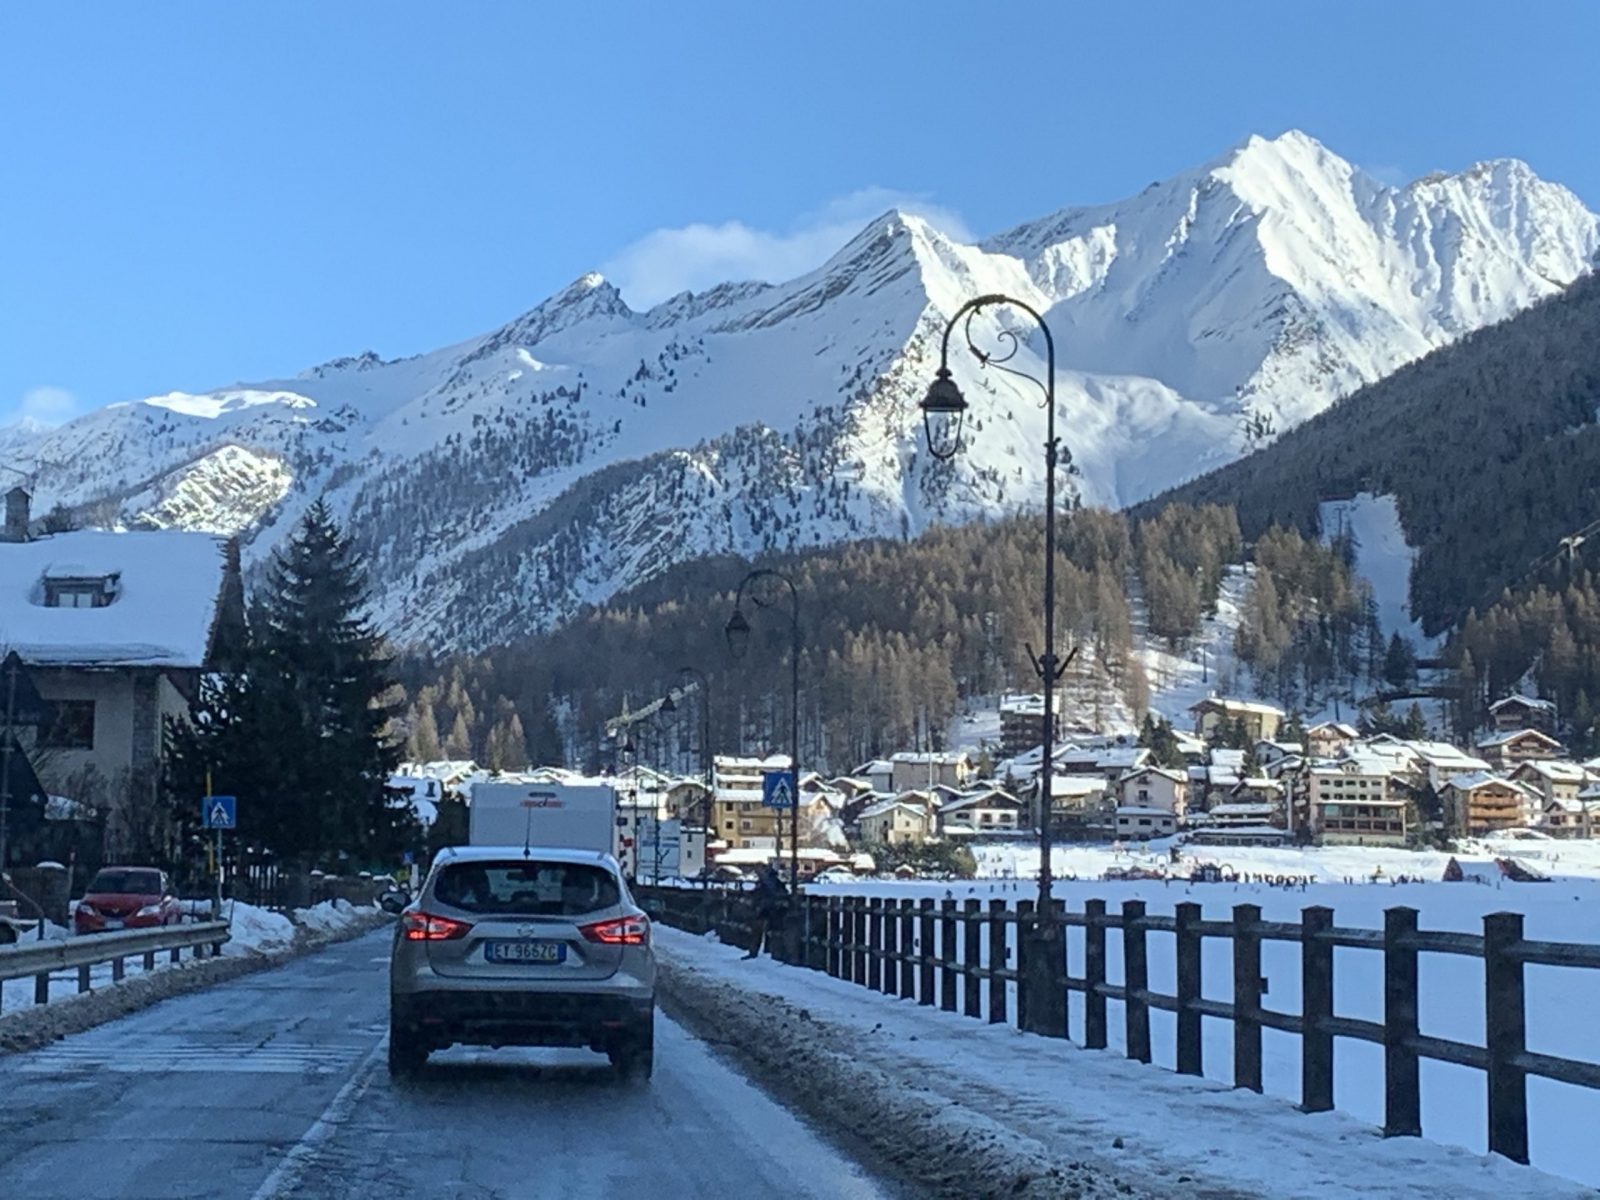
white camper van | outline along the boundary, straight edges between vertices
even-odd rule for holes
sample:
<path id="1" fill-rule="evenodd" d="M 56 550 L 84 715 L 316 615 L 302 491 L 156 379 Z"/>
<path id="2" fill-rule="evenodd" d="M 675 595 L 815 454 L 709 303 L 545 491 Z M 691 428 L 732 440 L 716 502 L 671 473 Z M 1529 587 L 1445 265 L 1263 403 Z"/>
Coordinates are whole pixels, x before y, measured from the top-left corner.
<path id="1" fill-rule="evenodd" d="M 611 784 L 595 780 L 578 783 L 538 783 L 497 781 L 473 783 L 470 791 L 469 843 L 488 846 L 520 846 L 588 850 L 615 855 L 617 850 L 618 813 L 616 792 Z"/>

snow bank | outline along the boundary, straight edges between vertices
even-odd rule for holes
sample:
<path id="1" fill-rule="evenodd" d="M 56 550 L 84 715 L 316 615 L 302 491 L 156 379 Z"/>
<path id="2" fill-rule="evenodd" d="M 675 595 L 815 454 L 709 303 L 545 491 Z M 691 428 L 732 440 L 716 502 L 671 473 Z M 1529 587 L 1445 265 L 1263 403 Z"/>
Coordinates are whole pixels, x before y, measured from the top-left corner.
<path id="1" fill-rule="evenodd" d="M 1283 1100 L 1234 1089 L 1216 1081 L 1183 1077 L 1125 1059 L 870 992 L 862 987 L 768 960 L 742 961 L 738 949 L 670 929 L 659 929 L 656 944 L 668 986 L 683 999 L 707 998 L 718 1017 L 740 1013 L 727 996 L 746 997 L 747 1018 L 730 1023 L 741 1035 L 762 1031 L 754 1056 L 770 1055 L 793 1064 L 787 1088 L 830 1087 L 830 1103 L 847 1106 L 858 1090 L 870 1093 L 868 1107 L 896 1121 L 919 1108 L 929 1154 L 943 1144 L 961 1151 L 952 1167 L 975 1156 L 992 1173 L 979 1194 L 1103 1194 L 1169 1196 L 1249 1194 L 1294 1200 L 1357 1194 L 1382 1200 L 1420 1200 L 1438 1195 L 1496 1200 L 1509 1195 L 1587 1197 L 1591 1190 L 1543 1172 L 1422 1139 L 1382 1139 L 1377 1130 L 1341 1112 L 1305 1115 Z M 1058 1178 L 1049 1192 L 1028 1191 L 1042 1169 Z M 1589 1159 L 1587 1134 L 1577 1133 L 1575 1156 Z M 901 1155 L 914 1161 L 922 1146 L 905 1141 Z M 854 1134 L 871 1137 L 875 1119 Z"/>

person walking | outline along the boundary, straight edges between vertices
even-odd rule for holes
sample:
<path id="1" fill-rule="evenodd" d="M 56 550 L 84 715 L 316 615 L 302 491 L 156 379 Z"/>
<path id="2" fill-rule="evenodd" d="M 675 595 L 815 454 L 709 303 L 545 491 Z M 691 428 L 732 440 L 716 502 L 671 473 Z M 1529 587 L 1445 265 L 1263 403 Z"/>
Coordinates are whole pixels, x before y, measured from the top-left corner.
<path id="1" fill-rule="evenodd" d="M 762 867 L 758 875 L 755 893 L 755 931 L 750 948 L 744 959 L 758 958 L 770 927 L 775 921 L 781 923 L 787 907 L 788 892 L 783 881 L 770 862 Z"/>

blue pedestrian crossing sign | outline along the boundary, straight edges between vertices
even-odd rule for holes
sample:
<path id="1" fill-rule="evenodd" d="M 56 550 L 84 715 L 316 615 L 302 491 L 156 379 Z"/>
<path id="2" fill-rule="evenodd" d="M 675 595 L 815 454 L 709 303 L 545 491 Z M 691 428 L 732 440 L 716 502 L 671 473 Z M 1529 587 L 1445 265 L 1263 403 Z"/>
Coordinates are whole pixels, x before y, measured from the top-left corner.
<path id="1" fill-rule="evenodd" d="M 232 796 L 209 796 L 202 799 L 202 816 L 204 828 L 218 830 L 236 830 L 237 799 Z"/>
<path id="2" fill-rule="evenodd" d="M 763 806 L 776 809 L 789 809 L 795 807 L 796 787 L 796 780 L 794 771 L 769 771 L 763 773 L 763 791 L 762 802 Z"/>

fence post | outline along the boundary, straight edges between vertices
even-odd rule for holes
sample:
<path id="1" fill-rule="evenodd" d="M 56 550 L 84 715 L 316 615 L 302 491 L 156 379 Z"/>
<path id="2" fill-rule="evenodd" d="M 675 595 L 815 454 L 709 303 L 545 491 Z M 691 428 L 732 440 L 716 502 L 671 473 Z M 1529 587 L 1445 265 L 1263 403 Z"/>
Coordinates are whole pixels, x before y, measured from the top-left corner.
<path id="1" fill-rule="evenodd" d="M 1085 940 L 1084 1047 L 1090 1049 L 1105 1049 L 1107 1044 L 1107 1013 L 1106 996 L 1098 990 L 1106 981 L 1106 901 L 1099 899 L 1090 899 L 1085 902 Z"/>
<path id="2" fill-rule="evenodd" d="M 1419 1058 L 1412 1044 L 1419 1031 L 1418 952 L 1414 944 L 1405 944 L 1417 933 L 1418 913 L 1414 908 L 1396 907 L 1385 910 L 1384 978 L 1385 1136 L 1421 1136 Z"/>
<path id="3" fill-rule="evenodd" d="M 1028 1029 L 1027 1017 L 1029 1000 L 1028 978 L 1029 943 L 1034 921 L 1035 902 L 1031 900 L 1019 900 L 1016 906 L 1015 939 L 1015 968 L 1017 988 L 1016 997 L 1016 1021 L 1018 1030 Z"/>
<path id="4" fill-rule="evenodd" d="M 1518 913 L 1494 913 L 1484 916 L 1485 987 L 1488 1108 L 1488 1149 L 1523 1165 L 1529 1162 L 1526 1091 L 1526 1073 L 1515 1061 L 1525 1052 L 1526 1025 L 1523 963 L 1515 954 L 1523 936 L 1523 915 Z"/>
<path id="5" fill-rule="evenodd" d="M 1125 1037 L 1127 1057 L 1148 1064 L 1151 1060 L 1149 1009 L 1145 994 L 1148 988 L 1148 967 L 1144 901 L 1129 900 L 1122 903 L 1122 925 L 1125 997 Z"/>
<path id="6" fill-rule="evenodd" d="M 827 906 L 828 898 L 820 895 L 812 895 L 807 897 L 811 908 L 811 944 L 809 948 L 808 964 L 812 970 L 825 973 L 828 963 L 828 934 L 829 930 Z"/>
<path id="7" fill-rule="evenodd" d="M 91 968 L 90 964 L 81 964 L 78 969 L 77 976 L 78 990 L 80 994 L 91 990 Z"/>
<path id="8" fill-rule="evenodd" d="M 998 973 L 1006 967 L 1006 902 L 1002 899 L 992 899 L 989 904 L 989 926 L 988 949 L 989 1011 L 988 1018 L 990 1023 L 1005 1023 L 1007 1006 L 1007 981 Z"/>
<path id="9" fill-rule="evenodd" d="M 876 992 L 881 991 L 882 969 L 884 965 L 883 954 L 883 901 L 875 896 L 868 903 L 868 931 L 867 941 L 868 949 L 867 972 L 865 983 L 869 990 Z"/>
<path id="10" fill-rule="evenodd" d="M 1197 927 L 1201 917 L 1201 905 L 1186 901 L 1175 906 L 1176 974 L 1176 1051 L 1175 1062 L 1177 1074 L 1202 1075 L 1202 1015 L 1193 1007 L 1202 996 L 1202 939 Z"/>
<path id="11" fill-rule="evenodd" d="M 48 1004 L 49 1000 L 49 988 L 50 976 L 47 970 L 46 972 L 35 976 L 34 1001 L 36 1005 Z"/>
<path id="12" fill-rule="evenodd" d="M 957 1011 L 957 938 L 955 913 L 957 906 L 953 899 L 945 899 L 940 904 L 941 913 L 939 942 L 940 976 L 940 1007 L 942 1011 L 953 1012 Z"/>
<path id="13" fill-rule="evenodd" d="M 880 990 L 884 995 L 896 996 L 899 968 L 899 929 L 898 904 L 892 900 L 886 900 L 884 905 L 882 935 L 883 957 Z"/>
<path id="14" fill-rule="evenodd" d="M 901 956 L 899 997 L 909 999 L 916 999 L 916 972 L 915 953 L 916 949 L 915 902 L 909 899 L 900 901 L 901 912 L 899 937 Z"/>
<path id="15" fill-rule="evenodd" d="M 1234 1086 L 1260 1093 L 1262 1089 L 1262 1027 L 1257 1014 L 1261 1006 L 1261 940 L 1257 928 L 1261 915 L 1260 906 L 1251 904 L 1240 904 L 1233 907 L 1232 959 L 1233 963 L 1233 1062 Z"/>
<path id="16" fill-rule="evenodd" d="M 981 1017 L 981 980 L 980 976 L 981 938 L 981 901 L 970 899 L 964 903 L 965 921 L 963 928 L 963 963 L 965 970 L 963 989 L 963 1014 L 975 1018 Z"/>
<path id="17" fill-rule="evenodd" d="M 919 974 L 918 1001 L 921 1006 L 932 1006 L 935 1002 L 935 925 L 934 914 L 935 902 L 931 897 L 921 901 L 919 928 Z"/>
<path id="18" fill-rule="evenodd" d="M 845 905 L 844 896 L 828 896 L 827 901 L 827 972 L 836 979 L 838 978 L 838 942 L 842 941 L 838 935 L 839 920 L 838 915 Z"/>
<path id="19" fill-rule="evenodd" d="M 859 985 L 865 985 L 867 981 L 867 933 L 868 917 L 867 912 L 868 902 L 865 897 L 857 897 L 854 904 L 853 927 L 851 940 L 854 947 L 852 955 L 851 981 Z"/>
<path id="20" fill-rule="evenodd" d="M 1327 1023 L 1334 1013 L 1333 974 L 1334 947 L 1318 935 L 1332 928 L 1333 910 L 1322 905 L 1302 909 L 1301 944 L 1302 972 L 1302 1110 L 1309 1113 L 1328 1111 L 1333 1108 L 1334 1038 L 1327 1030 Z"/>

